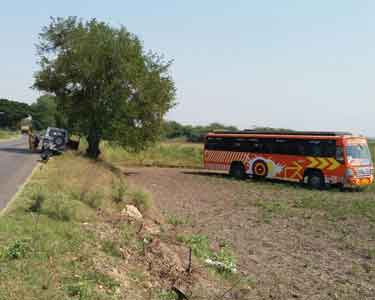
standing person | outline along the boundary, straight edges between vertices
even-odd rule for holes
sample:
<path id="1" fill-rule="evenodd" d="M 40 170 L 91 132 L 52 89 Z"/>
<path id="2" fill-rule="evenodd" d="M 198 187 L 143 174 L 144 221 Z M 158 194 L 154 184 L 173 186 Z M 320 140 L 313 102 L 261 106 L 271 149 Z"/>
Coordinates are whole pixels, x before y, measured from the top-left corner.
<path id="1" fill-rule="evenodd" d="M 31 126 L 28 133 L 28 137 L 29 147 L 30 151 L 34 152 L 36 148 L 35 145 L 35 137 L 32 131 L 32 130 Z"/>

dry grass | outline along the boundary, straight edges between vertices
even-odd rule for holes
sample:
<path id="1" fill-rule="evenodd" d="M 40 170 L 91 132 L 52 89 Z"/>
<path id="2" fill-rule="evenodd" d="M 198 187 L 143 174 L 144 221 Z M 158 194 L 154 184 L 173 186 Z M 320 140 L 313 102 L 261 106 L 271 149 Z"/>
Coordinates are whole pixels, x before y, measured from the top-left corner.
<path id="1" fill-rule="evenodd" d="M 0 130 L 0 140 L 5 140 L 15 138 L 20 135 L 19 134 L 19 133 L 14 131 L 2 130 Z"/>
<path id="2" fill-rule="evenodd" d="M 105 143 L 102 145 L 103 153 L 103 159 L 112 163 L 125 166 L 145 166 L 168 167 L 202 168 L 203 162 L 203 144 L 179 143 L 175 143 L 160 143 L 144 151 L 137 153 L 132 153 L 127 151 L 120 147 L 112 146 Z"/>

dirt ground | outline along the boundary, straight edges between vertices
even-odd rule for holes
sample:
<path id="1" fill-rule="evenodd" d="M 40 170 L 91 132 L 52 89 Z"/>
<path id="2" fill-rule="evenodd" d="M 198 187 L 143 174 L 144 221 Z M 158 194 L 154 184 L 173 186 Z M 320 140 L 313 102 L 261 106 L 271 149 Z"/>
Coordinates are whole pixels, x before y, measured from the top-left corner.
<path id="1" fill-rule="evenodd" d="M 340 220 L 331 220 L 324 211 L 319 210 L 295 208 L 294 198 L 314 197 L 320 193 L 331 193 L 345 200 L 349 197 L 361 197 L 361 193 L 353 193 L 325 192 L 314 192 L 285 183 L 271 183 L 255 182 L 251 180 L 241 181 L 232 180 L 223 174 L 192 170 L 160 168 L 126 168 L 126 174 L 129 182 L 143 187 L 152 193 L 155 204 L 166 216 L 176 216 L 190 221 L 185 225 L 178 226 L 178 230 L 182 233 L 206 234 L 213 242 L 213 247 L 224 241 L 232 246 L 238 258 L 238 269 L 256 280 L 252 294 L 245 299 L 375 299 L 375 254 L 369 251 L 375 248 L 375 230 L 373 224 L 364 219 L 354 220 L 347 218 Z M 272 206 L 266 205 L 273 202 Z"/>

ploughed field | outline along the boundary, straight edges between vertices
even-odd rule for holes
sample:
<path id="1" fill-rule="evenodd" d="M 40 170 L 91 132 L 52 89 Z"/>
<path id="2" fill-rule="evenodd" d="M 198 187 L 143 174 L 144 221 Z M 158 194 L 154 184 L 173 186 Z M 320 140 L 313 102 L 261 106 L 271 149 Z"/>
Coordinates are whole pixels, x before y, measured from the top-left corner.
<path id="1" fill-rule="evenodd" d="M 322 191 L 313 191 L 301 186 L 284 182 L 260 182 L 251 180 L 239 181 L 233 180 L 225 174 L 196 170 L 161 168 L 124 167 L 127 180 L 150 191 L 155 204 L 175 227 L 177 234 L 206 236 L 213 242 L 211 247 L 218 248 L 223 245 L 230 245 L 238 259 L 238 269 L 256 282 L 246 299 L 375 299 L 375 187 L 371 186 L 362 192 L 341 192 L 337 189 Z"/>

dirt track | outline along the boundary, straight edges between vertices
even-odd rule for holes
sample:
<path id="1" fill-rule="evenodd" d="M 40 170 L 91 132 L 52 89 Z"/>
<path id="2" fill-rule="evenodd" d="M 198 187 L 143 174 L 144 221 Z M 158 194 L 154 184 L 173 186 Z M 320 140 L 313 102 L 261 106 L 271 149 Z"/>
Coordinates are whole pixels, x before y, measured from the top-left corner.
<path id="1" fill-rule="evenodd" d="M 174 215 L 191 220 L 190 224 L 178 227 L 181 232 L 192 232 L 208 235 L 215 245 L 224 240 L 231 244 L 239 258 L 239 268 L 257 281 L 252 294 L 245 299 L 375 299 L 375 278 L 374 257 L 369 257 L 360 249 L 363 245 L 375 247 L 374 228 L 365 222 L 353 223 L 346 221 L 345 230 L 341 228 L 339 223 L 329 222 L 322 212 L 310 213 L 305 212 L 300 216 L 296 215 L 284 216 L 273 214 L 270 220 L 257 203 L 272 200 L 286 201 L 296 193 L 310 192 L 285 184 L 277 184 L 255 183 L 250 180 L 243 182 L 231 180 L 224 175 L 192 170 L 153 168 L 126 168 L 129 182 L 142 186 L 153 194 L 153 199 L 158 208 L 167 215 Z"/>

